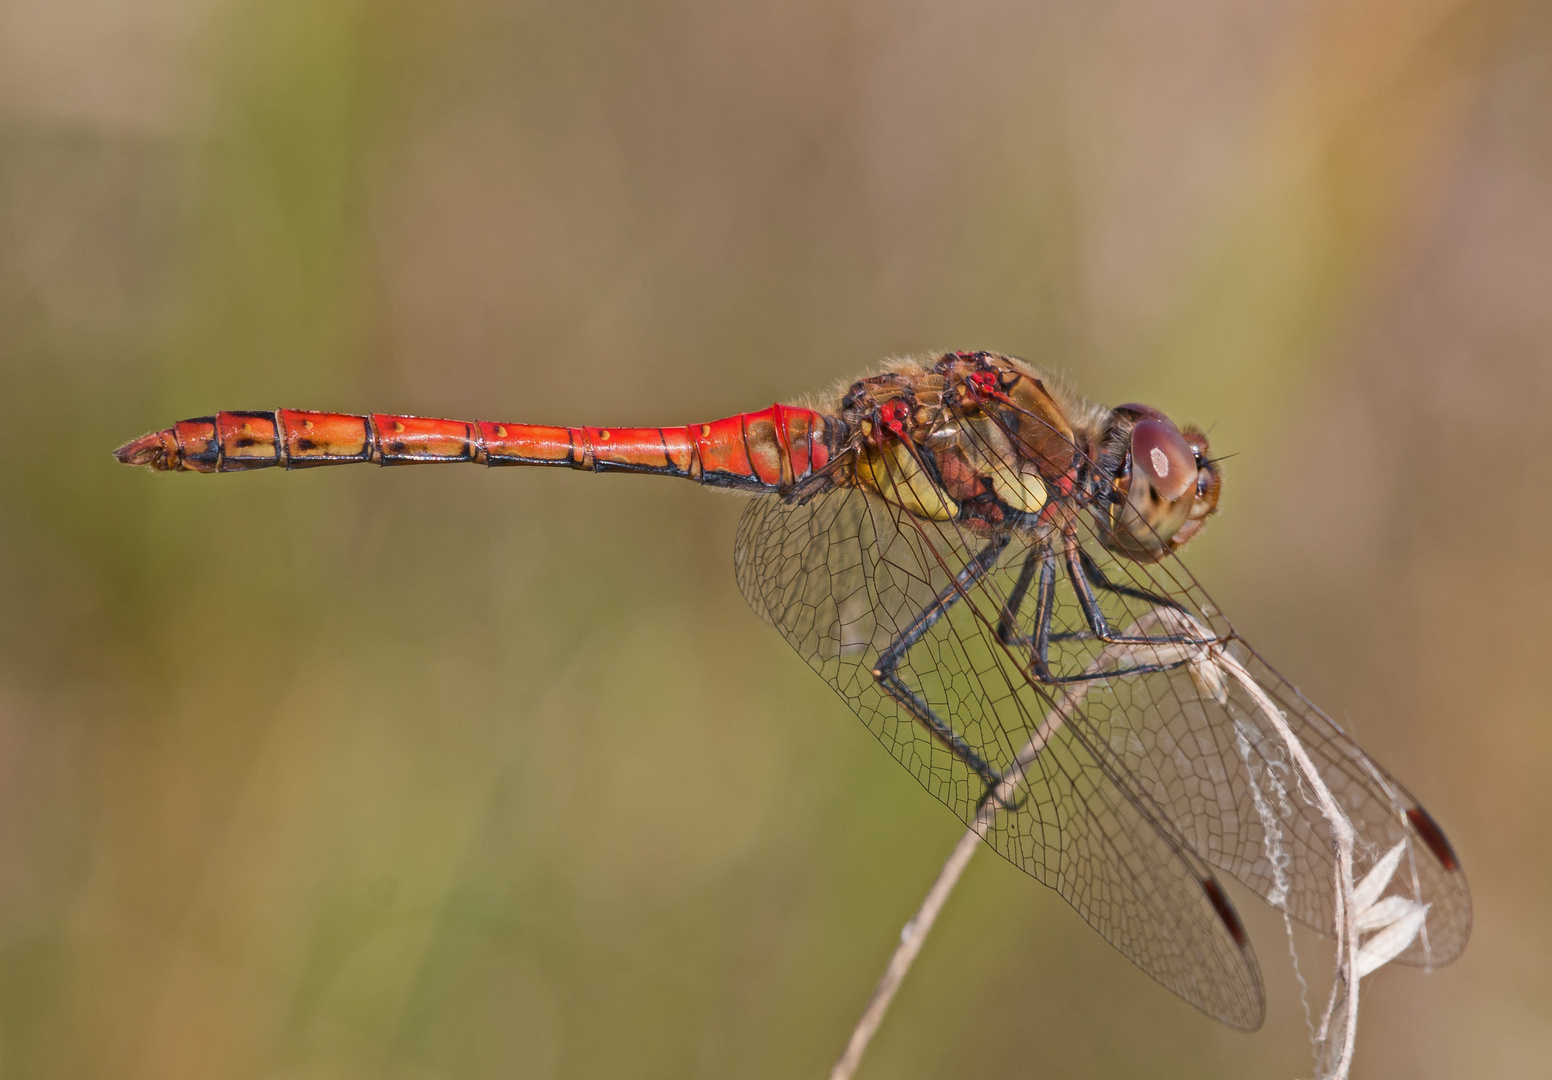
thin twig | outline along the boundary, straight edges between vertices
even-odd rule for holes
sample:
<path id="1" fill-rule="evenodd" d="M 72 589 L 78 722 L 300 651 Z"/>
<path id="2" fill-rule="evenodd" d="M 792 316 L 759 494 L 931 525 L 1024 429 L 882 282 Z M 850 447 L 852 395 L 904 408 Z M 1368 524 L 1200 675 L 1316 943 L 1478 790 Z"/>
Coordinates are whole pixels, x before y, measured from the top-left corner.
<path id="1" fill-rule="evenodd" d="M 851 1080 L 870 1041 L 880 1025 L 898 989 L 919 952 L 938 914 L 974 853 L 981 839 L 977 831 L 971 828 L 961 838 L 916 913 L 902 931 L 900 941 L 861 1018 L 852 1033 L 844 1053 L 831 1070 L 830 1080 Z"/>
<path id="2" fill-rule="evenodd" d="M 1345 983 L 1347 1011 L 1342 1049 L 1328 1080 L 1347 1080 L 1355 1048 L 1359 1000 L 1357 962 L 1360 933 L 1353 899 L 1355 887 L 1353 864 L 1356 831 L 1277 705 L 1238 660 L 1221 648 L 1202 647 L 1194 662 L 1215 668 L 1219 678 L 1225 673 L 1234 677 L 1281 738 L 1297 768 L 1311 788 L 1324 818 L 1330 823 L 1337 860 L 1334 872 L 1334 928 L 1337 938 L 1338 986 L 1333 988 L 1333 1007 L 1337 990 Z M 1155 609 L 1159 621 L 1205 630 L 1198 621 L 1177 609 Z M 1327 1035 L 1331 1006 L 1319 1032 L 1323 1040 Z"/>
<path id="3" fill-rule="evenodd" d="M 1338 942 L 1339 976 L 1346 983 L 1347 1013 L 1342 1050 L 1331 1074 L 1332 1080 L 1344 1080 L 1350 1072 L 1356 1039 L 1359 997 L 1356 965 L 1359 946 L 1359 930 L 1353 897 L 1355 886 L 1353 866 L 1355 832 L 1351 821 L 1341 808 L 1302 744 L 1288 725 L 1283 713 L 1237 660 L 1219 652 L 1212 658 L 1218 667 L 1232 675 L 1255 701 L 1259 709 L 1283 740 L 1292 758 L 1312 790 L 1323 815 L 1330 825 L 1337 856 L 1335 876 L 1334 919 Z"/>

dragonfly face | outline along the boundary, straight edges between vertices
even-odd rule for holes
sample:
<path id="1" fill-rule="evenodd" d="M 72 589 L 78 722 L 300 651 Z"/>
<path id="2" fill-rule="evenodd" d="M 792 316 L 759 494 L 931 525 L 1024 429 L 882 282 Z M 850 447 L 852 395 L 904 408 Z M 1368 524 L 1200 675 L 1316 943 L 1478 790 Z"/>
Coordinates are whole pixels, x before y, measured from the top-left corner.
<path id="1" fill-rule="evenodd" d="M 1199 532 L 1207 517 L 1216 511 L 1222 482 L 1219 466 L 1210 456 L 1207 435 L 1191 426 L 1182 433 L 1166 415 L 1150 407 L 1132 404 L 1111 411 L 1097 470 L 1101 480 L 1109 476 L 1109 490 L 1102 501 L 1100 542 L 1109 550 L 1137 561 L 1152 562 L 1180 549 Z"/>

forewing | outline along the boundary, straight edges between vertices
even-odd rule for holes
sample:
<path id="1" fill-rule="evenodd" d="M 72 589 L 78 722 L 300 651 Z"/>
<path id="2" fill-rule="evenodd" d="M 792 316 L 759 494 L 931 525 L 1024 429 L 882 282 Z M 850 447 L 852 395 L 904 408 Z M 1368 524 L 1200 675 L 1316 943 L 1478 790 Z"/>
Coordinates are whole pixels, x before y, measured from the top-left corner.
<path id="1" fill-rule="evenodd" d="M 1389 891 L 1429 905 L 1424 931 L 1397 959 L 1413 965 L 1434 966 L 1451 962 L 1464 948 L 1472 925 L 1469 886 L 1446 839 L 1415 798 L 1238 636 L 1175 556 L 1147 566 L 1105 557 L 1089 520 L 1078 521 L 1085 547 L 1110 583 L 1164 598 L 1225 643 L 1221 647 L 1265 694 L 1262 700 L 1235 678 L 1214 682 L 1187 664 L 1166 672 L 1110 678 L 1107 694 L 1090 693 L 1081 723 L 1112 768 L 1202 859 L 1232 875 L 1305 924 L 1332 933 L 1335 859 L 1331 828 L 1314 796 L 1291 765 L 1288 747 L 1267 714 L 1267 700 L 1281 712 L 1356 830 L 1355 879 L 1359 879 L 1398 842 L 1408 842 Z M 1071 605 L 1057 608 L 1057 630 L 1072 633 L 1056 673 L 1071 673 L 1101 646 L 1083 635 L 1088 626 Z M 1100 589 L 1095 592 L 1114 628 L 1158 607 L 1153 601 Z"/>
<path id="2" fill-rule="evenodd" d="M 840 694 L 903 766 L 1005 857 L 1058 892 L 1101 934 L 1158 981 L 1211 1015 L 1244 1030 L 1258 1028 L 1264 1009 L 1259 973 L 1236 915 L 1201 861 L 1158 826 L 1089 740 L 1096 725 L 1081 721 L 1090 686 L 1055 697 L 1029 679 L 1024 656 L 999 642 L 994 627 L 1029 549 L 1027 540 L 1014 539 L 991 574 L 956 595 L 944 615 L 905 654 L 897 673 L 983 760 L 1019 780 L 998 801 L 982 804 L 987 788 L 982 778 L 881 687 L 874 673 L 880 654 L 937 599 L 986 543 L 950 524 L 920 521 L 857 489 L 837 488 L 799 504 L 768 495 L 752 503 L 741 520 L 735 558 L 740 586 L 748 600 Z"/>

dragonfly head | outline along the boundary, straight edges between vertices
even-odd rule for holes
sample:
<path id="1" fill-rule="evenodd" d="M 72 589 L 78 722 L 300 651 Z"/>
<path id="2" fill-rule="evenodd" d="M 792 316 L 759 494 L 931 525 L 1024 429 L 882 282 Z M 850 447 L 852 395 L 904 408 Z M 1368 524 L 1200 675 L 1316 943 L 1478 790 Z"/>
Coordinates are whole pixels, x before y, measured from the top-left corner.
<path id="1" fill-rule="evenodd" d="M 1128 403 L 1111 411 L 1101 450 L 1100 474 L 1108 480 L 1109 488 L 1101 502 L 1101 540 L 1109 550 L 1137 561 L 1151 562 L 1179 549 L 1199 532 L 1206 518 L 1216 511 L 1221 488 L 1221 472 L 1218 463 L 1210 457 L 1207 436 L 1193 426 L 1181 431 L 1164 413 L 1147 406 Z"/>

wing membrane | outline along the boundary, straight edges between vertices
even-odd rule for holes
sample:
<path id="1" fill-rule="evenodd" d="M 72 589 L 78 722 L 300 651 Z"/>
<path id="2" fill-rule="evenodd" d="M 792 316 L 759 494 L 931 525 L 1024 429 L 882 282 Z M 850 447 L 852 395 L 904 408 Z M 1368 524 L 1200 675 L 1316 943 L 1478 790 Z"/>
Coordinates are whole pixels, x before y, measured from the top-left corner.
<path id="1" fill-rule="evenodd" d="M 796 504 L 771 496 L 753 502 L 742 519 L 736 552 L 739 584 L 750 602 L 838 692 L 907 770 L 1008 859 L 1061 894 L 1091 925 L 1155 979 L 1213 1016 L 1244 1030 L 1259 1027 L 1264 1008 L 1258 969 L 1236 919 L 1202 861 L 1160 826 L 1090 737 L 1098 726 L 1080 719 L 1105 688 L 1097 683 L 1080 694 L 1054 695 L 1029 679 L 1024 657 L 1000 643 L 994 629 L 1030 543 L 1016 537 L 988 576 L 964 588 L 957 600 L 903 657 L 897 673 L 978 755 L 1002 772 L 1023 771 L 1002 802 L 983 803 L 986 781 L 882 688 L 873 672 L 879 656 L 944 591 L 987 542 L 947 523 L 923 522 L 859 490 L 840 488 Z"/>
<path id="2" fill-rule="evenodd" d="M 1090 706 L 1085 715 L 1095 742 L 1106 748 L 1115 767 L 1201 858 L 1233 876 L 1308 926 L 1332 933 L 1335 859 L 1330 826 L 1290 764 L 1286 746 L 1244 686 L 1229 680 L 1222 701 L 1183 667 L 1172 671 L 1113 680 L 1114 694 L 1108 707 Z M 1150 565 L 1096 559 L 1100 572 L 1113 583 L 1164 598 L 1212 633 L 1274 703 L 1315 764 L 1356 830 L 1355 875 L 1360 878 L 1399 841 L 1411 841 L 1395 887 L 1430 908 L 1424 931 L 1398 959 L 1412 965 L 1435 966 L 1451 962 L 1464 948 L 1472 925 L 1469 886 L 1443 836 L 1414 797 L 1245 642 L 1217 610 L 1176 557 Z M 1095 590 L 1114 624 L 1155 605 L 1137 597 Z M 1091 521 L 1080 522 L 1088 551 L 1101 554 Z M 1081 621 L 1068 618 L 1062 629 L 1078 635 L 1073 644 L 1086 644 Z"/>
<path id="3" fill-rule="evenodd" d="M 1428 906 L 1423 930 L 1397 959 L 1426 967 L 1450 962 L 1465 946 L 1472 925 L 1469 886 L 1442 832 L 1410 794 L 1240 638 L 1175 556 L 1144 564 L 1108 556 L 1090 500 L 1104 484 L 1101 470 L 1075 452 L 1078 484 L 1048 482 L 1045 513 L 984 519 L 974 528 L 931 519 L 915 487 L 884 497 L 842 485 L 804 501 L 762 497 L 744 512 L 736 552 L 739 583 L 747 599 L 838 692 L 907 770 L 1008 859 L 1064 896 L 1096 929 L 1154 978 L 1211 1014 L 1242 1028 L 1258 1026 L 1263 1006 L 1259 975 L 1238 923 L 1206 865 L 1227 871 L 1280 909 L 1325 934 L 1333 933 L 1336 862 L 1331 826 L 1290 758 L 1279 724 L 1290 730 L 1355 828 L 1354 872 L 1359 880 L 1400 844 L 1404 858 L 1388 889 Z M 1021 445 L 1014 430 L 949 408 L 941 423 L 945 437 L 966 440 L 967 462 L 1001 463 Z M 920 450 L 901 442 L 882 476 L 928 483 L 936 474 Z M 1030 584 L 1061 567 L 1052 593 Z M 1096 612 L 1110 629 L 1097 635 Z"/>

